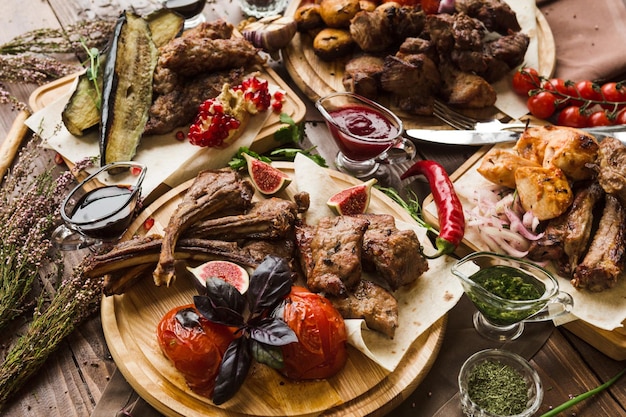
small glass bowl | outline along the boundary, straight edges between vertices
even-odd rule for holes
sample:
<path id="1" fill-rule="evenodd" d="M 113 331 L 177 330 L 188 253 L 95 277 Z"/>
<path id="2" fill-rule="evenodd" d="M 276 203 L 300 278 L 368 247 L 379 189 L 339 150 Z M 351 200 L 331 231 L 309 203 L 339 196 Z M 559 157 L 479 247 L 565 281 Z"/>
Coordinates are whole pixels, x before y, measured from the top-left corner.
<path id="1" fill-rule="evenodd" d="M 497 349 L 487 349 L 478 352 L 469 357 L 462 366 L 458 377 L 458 381 L 460 393 L 461 404 L 464 414 L 469 417 L 504 417 L 503 415 L 495 414 L 482 408 L 469 397 L 468 381 L 472 372 L 476 366 L 486 361 L 496 362 L 510 366 L 519 372 L 523 377 L 526 383 L 528 395 L 528 401 L 525 410 L 519 414 L 507 415 L 507 417 L 528 417 L 534 415 L 541 405 L 543 398 L 543 388 L 539 376 L 532 366 L 525 359 L 518 355 L 508 351 Z"/>

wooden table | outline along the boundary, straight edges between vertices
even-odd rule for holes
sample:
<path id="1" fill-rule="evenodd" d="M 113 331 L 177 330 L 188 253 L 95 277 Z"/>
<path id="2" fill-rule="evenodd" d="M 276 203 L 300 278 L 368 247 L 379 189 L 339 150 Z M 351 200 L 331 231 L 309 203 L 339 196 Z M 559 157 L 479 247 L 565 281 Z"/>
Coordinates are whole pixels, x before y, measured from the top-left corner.
<path id="1" fill-rule="evenodd" d="M 108 353 L 99 318 L 97 314 L 71 335 L 38 373 L 15 398 L 6 411 L 6 416 L 87 416 L 91 414 L 116 366 Z M 551 405 L 555 406 L 572 396 L 594 387 L 611 377 L 626 364 L 609 358 L 565 329 L 558 328 L 553 331 L 545 344 L 532 358 L 531 362 L 542 378 L 545 389 L 543 412 Z M 116 16 L 126 3 L 142 8 L 155 7 L 156 0 L 129 1 L 121 0 L 4 0 L 3 5 L 3 23 L 0 27 L 0 44 L 28 30 L 45 27 L 64 27 L 81 19 L 97 16 Z M 564 414 L 582 416 L 611 416 L 626 415 L 626 380 L 622 380 L 609 392 L 603 393 Z M 476 151 L 472 148 L 451 149 L 447 147 L 422 146 L 419 157 L 439 160 L 451 173 Z M 236 3 L 229 1 L 224 5 L 210 2 L 204 10 L 208 18 L 224 15 L 235 23 L 240 17 Z M 18 114 L 3 104 L 0 108 L 0 141 L 4 140 Z M 14 95 L 26 103 L 37 85 L 16 84 L 7 86 Z M 422 416 L 416 402 L 421 399 L 411 399 L 400 406 L 403 415 Z M 307 114 L 307 130 L 313 134 L 319 127 L 319 116 L 312 111 Z M 464 342 L 446 337 L 443 343 L 443 350 Z M 391 185 L 396 184 L 399 167 L 391 171 L 387 179 Z M 335 150 L 322 145 L 321 151 L 330 161 Z M 76 62 L 74 57 L 64 57 L 70 62 Z M 427 390 L 436 391 L 438 386 L 430 386 Z M 0 348 L 3 353 L 7 346 L 3 344 Z M 280 75 L 287 77 L 284 71 Z"/>

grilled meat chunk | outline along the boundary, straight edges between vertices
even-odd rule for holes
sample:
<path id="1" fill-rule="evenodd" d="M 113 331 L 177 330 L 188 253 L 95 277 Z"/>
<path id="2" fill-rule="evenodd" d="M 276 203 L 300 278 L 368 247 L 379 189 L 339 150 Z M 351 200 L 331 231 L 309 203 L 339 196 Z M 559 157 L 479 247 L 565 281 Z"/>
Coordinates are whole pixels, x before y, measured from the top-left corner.
<path id="1" fill-rule="evenodd" d="M 361 254 L 364 235 L 369 223 L 366 219 L 351 216 L 323 217 L 316 226 L 296 226 L 296 243 L 300 256 L 301 264 L 305 274 L 308 288 L 312 291 L 335 295 L 345 295 L 349 289 L 355 286 L 362 277 Z"/>
<path id="2" fill-rule="evenodd" d="M 441 94 L 449 104 L 466 108 L 486 108 L 494 105 L 497 98 L 497 94 L 494 88 L 483 78 L 478 75 L 461 71 L 450 65 L 440 65 L 442 84 Z"/>
<path id="3" fill-rule="evenodd" d="M 531 242 L 527 255 L 529 259 L 540 262 L 549 260 L 558 261 L 562 260 L 564 257 L 563 241 L 567 232 L 567 213 L 550 220 L 549 220 L 541 238 Z"/>
<path id="4" fill-rule="evenodd" d="M 507 74 L 510 70 L 522 64 L 525 56 L 526 51 L 530 42 L 530 38 L 527 34 L 520 32 L 516 32 L 509 35 L 503 36 L 485 44 L 485 54 L 492 59 L 487 59 L 487 69 L 483 74 L 488 81 L 497 81 Z"/>
<path id="5" fill-rule="evenodd" d="M 224 84 L 237 85 L 244 80 L 245 71 L 242 67 L 226 71 L 202 74 L 191 78 L 179 76 L 173 71 L 166 69 L 159 69 L 156 76 L 157 88 L 160 93 L 154 99 L 149 111 L 149 118 L 144 131 L 146 135 L 164 134 L 172 131 L 177 127 L 190 124 L 197 114 L 199 105 L 207 99 L 217 97 L 220 93 Z"/>
<path id="6" fill-rule="evenodd" d="M 344 71 L 344 76 L 342 80 L 343 85 L 346 90 L 372 99 L 376 98 L 380 89 L 380 78 L 384 68 L 384 60 L 380 57 L 369 55 L 363 55 L 352 59 L 346 63 Z"/>
<path id="7" fill-rule="evenodd" d="M 563 241 L 563 248 L 566 258 L 564 268 L 565 272 L 569 274 L 573 272 L 587 249 L 593 226 L 594 218 L 594 208 L 598 202 L 602 201 L 605 193 L 597 182 L 593 181 L 582 189 L 576 193 L 573 203 L 567 215 L 567 224 L 565 237 Z"/>
<path id="8" fill-rule="evenodd" d="M 391 34 L 390 22 L 386 14 L 376 10 L 372 11 L 359 11 L 351 21 L 349 29 L 352 38 L 362 51 L 369 52 L 380 52 L 385 50 L 391 46 L 394 40 Z"/>
<path id="9" fill-rule="evenodd" d="M 514 12 L 507 3 L 501 0 L 456 0 L 455 7 L 458 12 L 462 12 L 481 21 L 488 30 L 497 32 L 504 35 L 508 34 L 510 31 L 519 32 L 521 28 Z"/>
<path id="10" fill-rule="evenodd" d="M 584 288 L 593 292 L 598 292 L 614 287 L 623 271 L 626 258 L 626 210 L 619 201 L 611 195 L 607 194 L 605 207 L 598 228 L 589 249 L 582 262 L 576 268 L 571 282 L 573 286 L 580 289 Z"/>
<path id="11" fill-rule="evenodd" d="M 262 64 L 257 48 L 243 38 L 235 37 L 227 39 L 218 39 L 187 37 L 179 37 L 171 41 L 160 49 L 158 65 L 162 67 L 172 69 L 182 77 L 191 77 L 203 73 L 207 73 L 240 67 L 249 67 L 255 64 Z"/>
<path id="12" fill-rule="evenodd" d="M 175 277 L 174 270 L 174 251 L 178 238 L 193 224 L 218 212 L 238 206 L 244 208 L 249 208 L 254 191 L 252 184 L 244 180 L 235 172 L 229 169 L 210 170 L 199 173 L 176 210 L 172 215 L 166 228 L 158 264 L 153 274 L 154 280 L 157 286 L 164 284 L 169 285 Z"/>
<path id="13" fill-rule="evenodd" d="M 376 270 L 384 281 L 388 284 L 391 290 L 395 290 L 414 281 L 428 270 L 428 262 L 420 251 L 420 243 L 415 233 L 411 230 L 400 230 L 396 228 L 394 218 L 390 215 L 367 214 L 359 216 L 368 220 L 369 224 L 364 236 L 362 257 L 364 269 Z"/>
<path id="14" fill-rule="evenodd" d="M 373 330 L 381 332 L 390 338 L 394 337 L 396 328 L 398 327 L 398 307 L 397 300 L 384 288 L 370 281 L 365 280 L 361 280 L 353 290 L 348 291 L 347 297 L 343 297 L 329 296 L 327 297 L 344 318 L 349 319 L 364 319 L 368 327 Z"/>
<path id="15" fill-rule="evenodd" d="M 190 29 L 184 31 L 181 35 L 181 37 L 194 38 L 219 39 L 228 39 L 232 37 L 234 29 L 233 25 L 222 19 L 209 22 L 204 22 Z"/>
<path id="16" fill-rule="evenodd" d="M 281 198 L 270 198 L 253 203 L 251 208 L 244 214 L 220 217 L 201 221 L 197 223 L 185 233 L 185 237 L 194 237 L 206 239 L 218 239 L 228 241 L 243 239 L 274 239 L 283 238 L 292 232 L 297 215 L 298 208 L 296 203 Z"/>
<path id="17" fill-rule="evenodd" d="M 614 195 L 626 208 L 626 146 L 618 140 L 614 138 L 605 138 L 600 142 L 599 149 L 598 162 L 596 168 L 598 175 L 598 180 L 603 189 L 609 194 Z"/>

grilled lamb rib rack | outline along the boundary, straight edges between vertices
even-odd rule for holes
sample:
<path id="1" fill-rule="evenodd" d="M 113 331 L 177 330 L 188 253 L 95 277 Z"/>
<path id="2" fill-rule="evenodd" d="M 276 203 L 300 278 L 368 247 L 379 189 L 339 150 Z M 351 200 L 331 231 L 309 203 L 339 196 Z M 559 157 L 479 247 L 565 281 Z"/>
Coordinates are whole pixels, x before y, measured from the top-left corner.
<path id="1" fill-rule="evenodd" d="M 250 182 L 242 180 L 240 175 L 229 169 L 211 170 L 200 172 L 172 215 L 166 228 L 158 264 L 153 274 L 154 281 L 157 286 L 165 284 L 169 286 L 175 277 L 174 264 L 174 250 L 179 237 L 192 225 L 221 211 L 238 207 L 245 209 L 250 206 L 254 190 Z"/>

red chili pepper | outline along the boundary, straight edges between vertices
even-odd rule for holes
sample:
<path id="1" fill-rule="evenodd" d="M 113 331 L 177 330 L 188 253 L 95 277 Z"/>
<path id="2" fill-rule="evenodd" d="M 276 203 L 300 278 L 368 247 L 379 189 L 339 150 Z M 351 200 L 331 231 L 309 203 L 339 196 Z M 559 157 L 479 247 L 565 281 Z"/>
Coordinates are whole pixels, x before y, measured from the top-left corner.
<path id="1" fill-rule="evenodd" d="M 427 160 L 417 161 L 399 178 L 404 179 L 413 176 L 420 175 L 424 175 L 429 183 L 435 204 L 436 204 L 440 228 L 439 234 L 436 240 L 437 253 L 433 255 L 429 255 L 423 254 L 428 258 L 433 259 L 445 254 L 452 253 L 459 245 L 464 235 L 465 225 L 465 221 L 462 205 L 454 189 L 454 187 L 444 167 L 435 161 Z"/>

